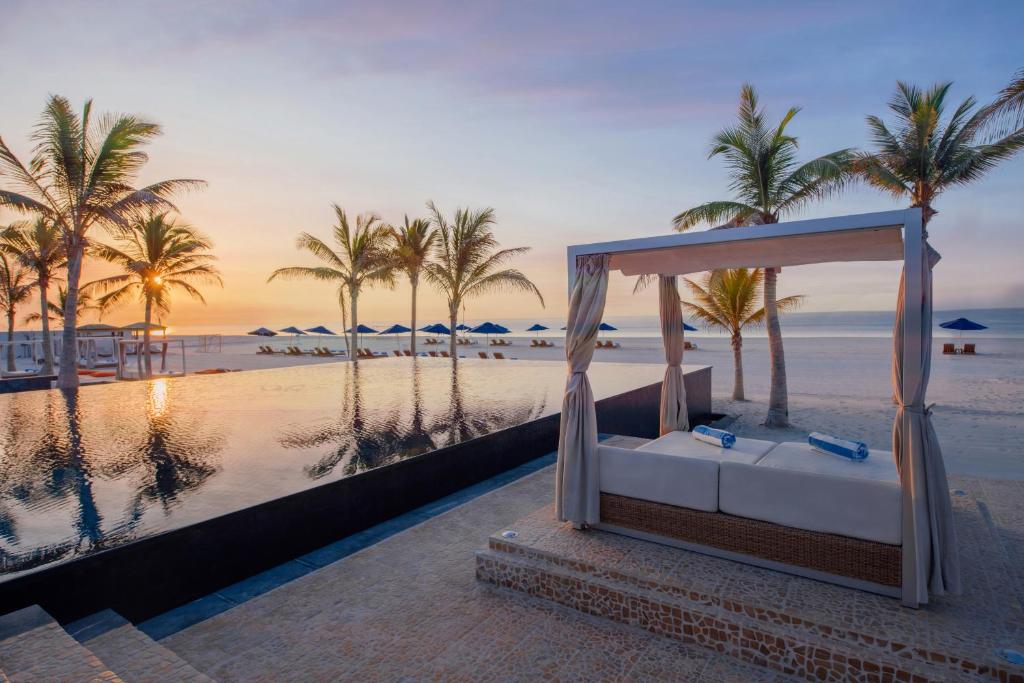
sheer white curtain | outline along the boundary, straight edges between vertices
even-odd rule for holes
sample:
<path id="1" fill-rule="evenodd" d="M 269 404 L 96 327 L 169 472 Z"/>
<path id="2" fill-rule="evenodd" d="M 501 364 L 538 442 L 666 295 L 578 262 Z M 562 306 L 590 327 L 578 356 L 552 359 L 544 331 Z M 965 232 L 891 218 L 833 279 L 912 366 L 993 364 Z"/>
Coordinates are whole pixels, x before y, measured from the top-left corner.
<path id="1" fill-rule="evenodd" d="M 938 439 L 931 422 L 931 410 L 925 404 L 930 368 L 932 341 L 932 269 L 940 256 L 923 239 L 920 274 L 911 274 L 921 277 L 920 301 L 906 301 L 906 271 L 901 276 L 895 326 L 892 378 L 897 410 L 893 430 L 893 453 L 900 475 L 904 501 L 903 537 L 904 553 L 911 552 L 914 560 L 910 575 L 903 578 L 910 591 L 903 599 L 918 604 L 928 603 L 928 595 L 960 594 L 961 588 L 958 548 L 946 473 Z M 921 307 L 920 362 L 914 367 L 907 367 L 905 315 L 907 305 Z"/>
<path id="2" fill-rule="evenodd" d="M 661 275 L 659 279 L 659 305 L 661 329 L 667 365 L 662 386 L 660 406 L 660 434 L 664 435 L 673 431 L 687 431 L 689 427 L 683 371 L 681 366 L 684 353 L 684 339 L 682 313 L 677 286 L 677 277 Z"/>
<path id="3" fill-rule="evenodd" d="M 566 353 L 568 364 L 568 377 L 562 406 L 556 477 L 556 513 L 559 520 L 572 522 L 578 526 L 597 523 L 600 519 L 599 498 L 599 471 L 597 459 L 597 427 L 593 393 L 586 372 L 591 362 L 606 301 L 609 259 L 607 254 L 578 257 L 576 277 L 571 295 L 566 335 Z"/>

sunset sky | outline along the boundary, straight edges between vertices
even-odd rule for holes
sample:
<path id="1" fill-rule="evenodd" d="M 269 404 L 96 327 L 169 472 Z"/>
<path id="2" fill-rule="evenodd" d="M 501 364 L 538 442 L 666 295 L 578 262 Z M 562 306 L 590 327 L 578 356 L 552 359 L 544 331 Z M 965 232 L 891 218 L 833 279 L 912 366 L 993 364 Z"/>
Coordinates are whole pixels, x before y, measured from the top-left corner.
<path id="1" fill-rule="evenodd" d="M 24 158 L 30 155 L 28 137 L 49 93 L 67 96 L 77 106 L 91 96 L 96 110 L 139 113 L 164 125 L 141 181 L 187 176 L 209 181 L 206 191 L 179 199 L 182 217 L 214 238 L 225 283 L 223 290 L 209 289 L 207 308 L 179 299 L 170 318 L 175 327 L 237 328 L 330 323 L 339 318 L 330 285 L 265 282 L 274 268 L 311 262 L 293 247 L 299 230 L 328 237 L 334 201 L 353 214 L 371 210 L 396 223 L 405 214 L 424 217 L 427 199 L 449 212 L 457 206 L 495 207 L 501 243 L 534 248 L 517 265 L 539 284 L 548 308 L 525 296 L 503 296 L 469 302 L 469 319 L 551 318 L 565 315 L 564 249 L 567 244 L 668 233 L 672 215 L 696 203 L 728 197 L 725 167 L 706 156 L 710 135 L 732 122 L 740 84 L 748 80 L 758 88 L 773 120 L 792 104 L 804 107 L 789 129 L 800 137 L 805 157 L 868 143 L 864 115 L 883 114 L 897 78 L 922 84 L 952 79 L 955 103 L 972 94 L 987 102 L 1024 63 L 1019 37 L 1024 2 L 805 3 L 697 3 L 537 2 L 64 2 L 5 0 L 0 33 L 0 135 Z M 1023 154 L 976 184 L 939 197 L 931 241 L 945 257 L 936 274 L 936 308 L 1019 306 L 1024 295 Z M 805 310 L 892 309 L 897 277 L 897 264 L 787 268 L 780 280 L 780 294 L 807 293 Z M 800 218 L 901 208 L 901 204 L 865 188 L 807 210 Z M 399 321 L 408 317 L 408 287 L 366 293 L 359 306 L 364 320 Z M 606 316 L 656 313 L 654 292 L 634 298 L 629 281 L 619 276 L 612 287 Z M 445 302 L 425 286 L 419 306 L 423 320 L 443 318 Z M 111 314 L 113 323 L 141 319 L 140 305 Z M 90 265 L 85 280 L 102 272 Z"/>

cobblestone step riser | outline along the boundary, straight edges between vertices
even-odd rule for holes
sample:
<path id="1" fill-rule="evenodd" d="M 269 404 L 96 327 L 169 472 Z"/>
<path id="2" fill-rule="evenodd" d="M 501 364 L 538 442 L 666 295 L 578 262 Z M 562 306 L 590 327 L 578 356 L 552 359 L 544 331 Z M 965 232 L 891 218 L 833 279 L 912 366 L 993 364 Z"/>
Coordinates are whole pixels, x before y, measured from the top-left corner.
<path id="1" fill-rule="evenodd" d="M 948 653 L 934 652 L 897 642 L 892 642 L 853 630 L 836 628 L 780 611 L 697 593 L 680 586 L 664 583 L 563 558 L 523 544 L 511 543 L 500 537 L 493 536 L 488 539 L 488 548 L 495 553 L 519 557 L 555 571 L 574 573 L 589 580 L 599 580 L 623 586 L 625 590 L 647 592 L 683 606 L 716 608 L 716 613 L 732 623 L 743 617 L 753 620 L 753 627 L 760 629 L 778 627 L 786 629 L 788 634 L 798 632 L 798 637 L 829 647 L 853 648 L 857 650 L 867 649 L 913 661 L 921 665 L 954 671 L 958 675 L 982 675 L 981 680 L 997 680 L 1024 683 L 1024 675 L 960 658 Z"/>
<path id="2" fill-rule="evenodd" d="M 482 581 L 561 604 L 591 614 L 642 628 L 656 634 L 704 647 L 811 681 L 827 680 L 858 681 L 905 680 L 894 676 L 905 676 L 908 681 L 950 680 L 965 681 L 1024 681 L 1011 673 L 994 670 L 958 669 L 916 661 L 889 653 L 866 654 L 863 646 L 853 649 L 813 633 L 796 633 L 711 604 L 691 601 L 681 596 L 670 596 L 560 566 L 547 557 L 497 551 L 492 548 L 477 552 L 477 577 Z"/>

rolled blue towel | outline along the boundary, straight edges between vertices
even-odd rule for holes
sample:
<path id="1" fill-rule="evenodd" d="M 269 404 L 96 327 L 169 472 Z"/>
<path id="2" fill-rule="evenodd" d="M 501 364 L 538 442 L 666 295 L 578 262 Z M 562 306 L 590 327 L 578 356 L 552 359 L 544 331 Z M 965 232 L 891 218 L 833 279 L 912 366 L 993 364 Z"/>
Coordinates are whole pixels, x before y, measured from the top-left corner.
<path id="1" fill-rule="evenodd" d="M 866 459 L 869 454 L 868 447 L 864 442 L 849 440 L 817 432 L 809 434 L 808 441 L 813 448 L 854 461 L 861 461 Z"/>
<path id="2" fill-rule="evenodd" d="M 736 436 L 728 431 L 711 428 L 703 425 L 699 425 L 692 430 L 693 437 L 696 439 L 706 443 L 727 449 L 731 448 L 736 442 Z"/>

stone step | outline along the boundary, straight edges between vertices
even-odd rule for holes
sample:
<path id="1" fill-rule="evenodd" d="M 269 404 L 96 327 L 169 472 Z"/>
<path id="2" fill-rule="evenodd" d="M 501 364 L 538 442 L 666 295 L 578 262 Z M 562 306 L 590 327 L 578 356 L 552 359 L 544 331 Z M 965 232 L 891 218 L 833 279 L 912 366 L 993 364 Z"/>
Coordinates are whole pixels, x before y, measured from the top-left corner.
<path id="1" fill-rule="evenodd" d="M 761 666 L 810 681 L 836 680 L 863 681 L 993 681 L 993 670 L 976 673 L 913 660 L 898 653 L 874 651 L 867 653 L 855 643 L 841 641 L 809 625 L 773 621 L 740 605 L 723 606 L 718 600 L 679 587 L 666 585 L 576 561 L 566 562 L 561 558 L 493 536 L 488 547 L 476 552 L 478 580 L 561 604 L 585 613 L 642 628 L 656 634 L 688 644 L 695 644 Z"/>
<path id="2" fill-rule="evenodd" d="M 96 683 L 114 683 L 124 681 L 89 649 L 76 641 L 48 614 L 39 606 L 32 606 L 0 616 L 0 669 L 11 683 L 50 683 L 56 681 L 68 681 Z"/>
<path id="3" fill-rule="evenodd" d="M 111 610 L 105 610 L 67 625 L 66 629 L 75 639 L 112 667 L 126 683 L 214 683 L 212 679 L 194 668 L 191 664 L 138 629 L 125 619 Z"/>

